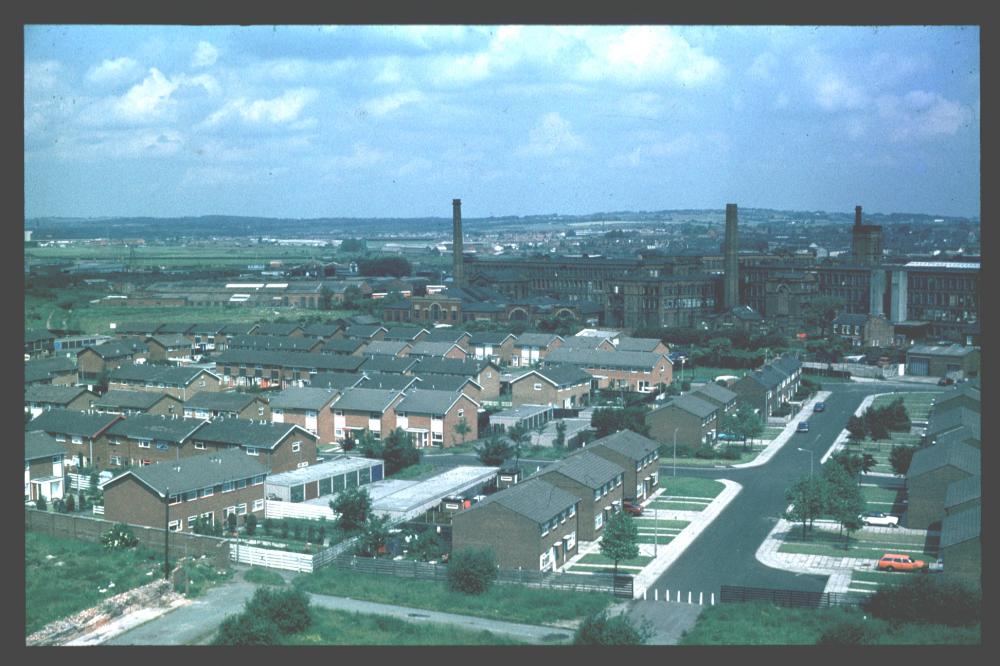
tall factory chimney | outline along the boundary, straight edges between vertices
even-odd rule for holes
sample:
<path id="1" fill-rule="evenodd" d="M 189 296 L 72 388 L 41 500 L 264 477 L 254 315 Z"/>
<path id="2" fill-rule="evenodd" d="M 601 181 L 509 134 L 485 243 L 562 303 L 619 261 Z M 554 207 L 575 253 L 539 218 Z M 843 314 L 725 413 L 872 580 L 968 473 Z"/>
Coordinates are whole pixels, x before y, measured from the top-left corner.
<path id="1" fill-rule="evenodd" d="M 726 206 L 726 222 L 724 244 L 724 296 L 723 301 L 724 309 L 728 311 L 739 304 L 738 249 L 738 238 L 737 223 L 738 219 L 737 204 L 729 202 Z"/>
<path id="2" fill-rule="evenodd" d="M 860 227 L 862 224 L 862 206 L 855 206 L 855 227 Z"/>
<path id="3" fill-rule="evenodd" d="M 453 282 L 454 286 L 459 287 L 464 286 L 464 273 L 463 250 L 461 215 L 461 199 L 453 199 Z"/>

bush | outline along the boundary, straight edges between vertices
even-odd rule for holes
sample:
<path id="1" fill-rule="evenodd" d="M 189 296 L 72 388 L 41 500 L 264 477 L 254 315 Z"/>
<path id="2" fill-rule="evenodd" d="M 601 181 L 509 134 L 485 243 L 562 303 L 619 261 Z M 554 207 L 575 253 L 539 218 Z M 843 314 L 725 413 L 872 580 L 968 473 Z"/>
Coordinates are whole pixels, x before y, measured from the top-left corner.
<path id="1" fill-rule="evenodd" d="M 694 457 L 701 459 L 713 459 L 717 457 L 717 453 L 711 444 L 701 444 L 694 452 Z"/>
<path id="2" fill-rule="evenodd" d="M 235 532 L 237 528 L 237 521 L 238 519 L 235 513 L 231 513 L 227 516 L 226 521 L 227 529 L 231 532 Z"/>
<path id="3" fill-rule="evenodd" d="M 585 617 L 574 635 L 574 644 L 581 645 L 643 645 L 652 633 L 647 626 L 635 627 L 625 615 L 619 615 L 609 618 L 605 610 Z"/>
<path id="4" fill-rule="evenodd" d="M 267 588 L 258 588 L 251 599 L 247 603 L 245 613 L 264 619 L 275 627 L 283 634 L 292 634 L 303 630 L 309 627 L 312 621 L 309 606 L 309 599 L 305 592 L 299 589 L 293 589 L 275 590 Z"/>
<path id="5" fill-rule="evenodd" d="M 245 524 L 246 534 L 249 536 L 253 536 L 256 530 L 257 524 L 257 519 L 256 515 L 252 513 L 248 513 L 245 519 Z"/>
<path id="6" fill-rule="evenodd" d="M 856 619 L 840 621 L 825 630 L 817 641 L 817 645 L 857 645 L 874 644 L 877 637 L 864 620 Z"/>
<path id="7" fill-rule="evenodd" d="M 497 567 L 495 555 L 491 549 L 463 549 L 452 553 L 447 572 L 448 583 L 450 590 L 471 594 L 481 594 L 487 591 L 497 575 Z"/>
<path id="8" fill-rule="evenodd" d="M 267 618 L 246 613 L 229 616 L 223 622 L 213 642 L 214 645 L 254 646 L 261 645 L 275 645 L 279 637 L 277 627 Z"/>
<path id="9" fill-rule="evenodd" d="M 263 527 L 265 535 L 270 536 L 274 530 L 273 520 L 269 518 L 265 518 L 263 522 Z"/>
<path id="10" fill-rule="evenodd" d="M 728 445 L 720 452 L 719 457 L 726 460 L 738 460 L 741 455 L 740 449 L 732 445 Z"/>
<path id="11" fill-rule="evenodd" d="M 957 582 L 924 575 L 912 578 L 901 584 L 881 587 L 866 603 L 865 609 L 877 617 L 895 624 L 911 622 L 917 623 L 944 624 L 950 626 L 968 626 L 981 622 L 981 592 Z"/>
<path id="12" fill-rule="evenodd" d="M 44 496 L 39 496 L 35 502 L 36 509 L 43 511 L 47 511 L 47 504 L 46 500 Z"/>
<path id="13" fill-rule="evenodd" d="M 772 411 L 772 415 L 777 417 L 789 415 L 791 412 L 791 407 L 786 403 L 780 405 Z"/>
<path id="14" fill-rule="evenodd" d="M 101 538 L 101 542 L 108 550 L 120 550 L 132 548 L 138 545 L 138 540 L 128 525 L 123 523 L 117 523 L 106 533 Z"/>
<path id="15" fill-rule="evenodd" d="M 680 387 L 682 392 L 683 391 L 685 392 L 690 391 L 691 387 L 691 382 L 688 380 L 683 380 Z"/>

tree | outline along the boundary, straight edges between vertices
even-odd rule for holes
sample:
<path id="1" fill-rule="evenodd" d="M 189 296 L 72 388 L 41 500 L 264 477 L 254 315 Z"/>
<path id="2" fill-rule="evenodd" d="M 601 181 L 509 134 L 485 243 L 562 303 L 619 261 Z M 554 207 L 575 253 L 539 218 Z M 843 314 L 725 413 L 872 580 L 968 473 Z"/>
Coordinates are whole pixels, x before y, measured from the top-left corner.
<path id="1" fill-rule="evenodd" d="M 560 449 L 564 447 L 566 443 L 566 433 L 567 427 L 564 420 L 560 419 L 556 424 L 556 436 L 554 440 L 554 444 L 555 448 Z"/>
<path id="2" fill-rule="evenodd" d="M 393 257 L 380 257 L 372 259 L 363 259 L 358 261 L 358 271 L 361 276 L 390 276 L 399 278 L 411 275 L 412 271 L 412 266 L 409 261 L 401 257 Z"/>
<path id="3" fill-rule="evenodd" d="M 213 645 L 253 646 L 275 645 L 279 639 L 279 633 L 275 625 L 266 618 L 245 613 L 229 615 L 222 623 L 216 636 L 213 640 Z"/>
<path id="4" fill-rule="evenodd" d="M 583 620 L 574 635 L 574 645 L 642 645 L 651 637 L 652 633 L 648 620 L 638 627 L 634 626 L 625 614 L 617 615 L 609 618 L 606 611 L 599 611 L 588 616 Z"/>
<path id="5" fill-rule="evenodd" d="M 861 417 L 854 415 L 852 415 L 848 420 L 846 427 L 848 431 L 849 435 L 852 440 L 859 441 L 863 440 L 866 436 L 868 432 L 866 421 Z"/>
<path id="6" fill-rule="evenodd" d="M 319 306 L 321 310 L 328 311 L 332 309 L 332 301 L 333 291 L 325 285 L 321 287 L 319 298 Z"/>
<path id="7" fill-rule="evenodd" d="M 498 466 L 515 455 L 515 446 L 510 440 L 497 436 L 493 436 L 484 441 L 477 449 L 477 453 L 480 460 L 484 465 L 491 466 Z"/>
<path id="8" fill-rule="evenodd" d="M 257 525 L 258 521 L 256 515 L 252 513 L 248 513 L 245 520 L 245 524 L 246 534 L 249 536 L 253 536 L 255 532 Z"/>
<path id="9" fill-rule="evenodd" d="M 385 515 L 380 516 L 370 515 L 364 525 L 357 548 L 358 554 L 374 557 L 378 554 L 379 550 L 388 543 L 390 526 L 389 517 Z"/>
<path id="10" fill-rule="evenodd" d="M 35 501 L 35 508 L 41 511 L 47 511 L 47 503 L 45 497 L 40 495 Z"/>
<path id="11" fill-rule="evenodd" d="M 477 549 L 463 548 L 452 553 L 448 566 L 447 573 L 448 585 L 451 590 L 468 594 L 481 594 L 487 591 L 497 575 L 497 566 L 495 554 L 491 549 Z"/>
<path id="12" fill-rule="evenodd" d="M 638 542 L 638 529 L 635 522 L 630 515 L 622 511 L 616 511 L 608 518 L 600 544 L 600 553 L 614 561 L 614 575 L 618 576 L 618 561 L 634 559 L 639 553 Z"/>
<path id="13" fill-rule="evenodd" d="M 889 458 L 894 473 L 898 475 L 905 475 L 908 470 L 915 452 L 915 447 L 895 445 L 891 449 Z"/>
<path id="14" fill-rule="evenodd" d="M 844 306 L 844 300 L 839 297 L 824 295 L 820 295 L 807 300 L 803 307 L 804 321 L 807 325 L 818 328 L 821 336 L 825 336 L 827 327 L 831 326 L 838 313 Z"/>
<path id="15" fill-rule="evenodd" d="M 849 543 L 850 533 L 860 528 L 860 522 L 858 516 L 865 510 L 866 504 L 859 487 L 853 480 L 844 466 L 835 460 L 831 460 L 823 466 L 823 474 L 827 487 L 825 512 L 832 516 L 840 525 L 841 535 L 846 528 L 849 534 L 845 543 L 845 549 Z"/>
<path id="16" fill-rule="evenodd" d="M 812 529 L 813 521 L 822 514 L 826 504 L 826 489 L 823 478 L 811 475 L 801 479 L 785 491 L 785 497 L 792 505 L 785 515 L 786 519 L 796 522 L 801 522 L 803 538 L 805 537 L 807 524 Z"/>
<path id="17" fill-rule="evenodd" d="M 363 253 L 366 249 L 366 242 L 362 239 L 349 238 L 343 240 L 338 250 L 343 253 Z"/>
<path id="18" fill-rule="evenodd" d="M 66 495 L 65 504 L 67 512 L 74 512 L 76 508 L 76 503 L 74 495 L 70 493 Z"/>
<path id="19" fill-rule="evenodd" d="M 388 434 L 384 441 L 381 458 L 385 461 L 386 475 L 390 476 L 403 469 L 419 463 L 422 456 L 413 444 L 410 435 L 401 428 L 397 427 Z"/>
<path id="20" fill-rule="evenodd" d="M 466 435 L 471 432 L 471 428 L 465 418 L 463 416 L 459 421 L 454 427 L 454 432 L 460 437 L 462 445 L 464 445 Z"/>
<path id="21" fill-rule="evenodd" d="M 237 528 L 237 517 L 235 513 L 230 513 L 226 519 L 227 528 L 229 532 L 235 532 Z"/>
<path id="22" fill-rule="evenodd" d="M 332 510 L 339 514 L 339 527 L 345 531 L 352 531 L 360 528 L 365 524 L 371 508 L 371 499 L 366 489 L 361 487 L 347 489 L 339 492 L 336 498 L 329 503 Z"/>
<path id="23" fill-rule="evenodd" d="M 591 424 L 596 430 L 596 438 L 601 438 L 619 431 L 628 429 L 645 436 L 649 435 L 649 428 L 645 421 L 645 412 L 644 408 L 637 406 L 622 408 L 599 408 L 594 410 L 592 417 Z"/>

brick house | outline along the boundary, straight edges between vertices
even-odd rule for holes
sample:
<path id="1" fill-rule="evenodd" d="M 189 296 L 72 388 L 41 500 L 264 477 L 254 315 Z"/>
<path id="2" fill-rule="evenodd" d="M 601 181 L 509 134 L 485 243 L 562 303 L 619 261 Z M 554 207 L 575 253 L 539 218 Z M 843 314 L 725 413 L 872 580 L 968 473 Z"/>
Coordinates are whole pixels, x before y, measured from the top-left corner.
<path id="1" fill-rule="evenodd" d="M 276 473 L 308 466 L 317 462 L 317 437 L 296 424 L 274 423 L 240 419 L 219 418 L 211 421 L 199 429 L 192 440 L 194 450 L 221 450 L 239 447 L 247 455 L 258 459 L 269 473 Z"/>
<path id="2" fill-rule="evenodd" d="M 285 337 L 304 337 L 304 327 L 294 323 L 272 322 L 267 322 L 260 324 L 250 332 L 256 335 L 261 335 Z"/>
<path id="3" fill-rule="evenodd" d="M 719 419 L 734 412 L 737 408 L 738 394 L 731 390 L 713 382 L 709 382 L 700 387 L 693 389 L 690 394 L 691 395 L 714 405 L 719 408 Z"/>
<path id="4" fill-rule="evenodd" d="M 545 365 L 564 364 L 575 365 L 585 371 L 597 380 L 599 388 L 619 388 L 642 393 L 654 392 L 659 385 L 671 385 L 673 372 L 672 364 L 664 354 L 645 352 L 640 352 L 567 349 L 565 345 L 548 353 Z"/>
<path id="5" fill-rule="evenodd" d="M 97 464 L 107 467 L 139 466 L 198 454 L 202 452 L 189 445 L 195 432 L 208 422 L 202 419 L 185 419 L 178 416 L 170 417 L 163 415 L 137 414 L 121 420 L 112 425 L 105 433 L 106 448 L 95 452 Z"/>
<path id="6" fill-rule="evenodd" d="M 306 337 L 318 338 L 324 342 L 337 338 L 343 338 L 345 326 L 342 322 L 334 321 L 333 322 L 315 323 L 307 325 L 303 329 L 303 335 Z"/>
<path id="7" fill-rule="evenodd" d="M 182 334 L 175 333 L 171 334 L 163 333 L 149 337 L 145 340 L 148 350 L 148 361 L 161 362 L 177 359 L 189 359 L 192 355 L 192 344 L 190 339 Z"/>
<path id="8" fill-rule="evenodd" d="M 55 408 L 59 409 L 82 410 L 92 407 L 99 396 L 83 387 L 48 385 L 32 385 L 26 387 L 24 394 L 25 412 L 30 414 L 31 418 L 35 418 L 43 411 Z"/>
<path id="9" fill-rule="evenodd" d="M 224 522 L 230 512 L 242 517 L 252 512 L 262 519 L 264 514 L 264 484 L 267 471 L 261 463 L 236 450 L 223 450 L 154 464 L 129 470 L 100 484 L 104 494 L 105 520 L 152 527 L 166 527 L 171 531 L 193 531 L 198 518 L 203 517 L 212 524 Z"/>
<path id="10" fill-rule="evenodd" d="M 334 440 L 339 443 L 346 439 L 357 440 L 361 433 L 367 430 L 378 440 L 397 426 L 396 407 L 405 396 L 401 390 L 365 388 L 351 388 L 341 392 L 331 407 L 334 417 Z"/>
<path id="11" fill-rule="evenodd" d="M 378 356 L 405 357 L 409 355 L 414 343 L 401 341 L 385 340 L 377 340 L 369 343 L 364 349 L 363 353 L 367 356 Z"/>
<path id="12" fill-rule="evenodd" d="M 78 383 L 78 376 L 75 356 L 70 358 L 57 356 L 52 358 L 33 360 L 25 363 L 24 374 L 24 383 L 26 387 L 30 385 L 74 385 Z"/>
<path id="13" fill-rule="evenodd" d="M 491 331 L 474 332 L 469 339 L 472 347 L 472 355 L 477 359 L 488 359 L 500 366 L 511 365 L 514 345 L 517 338 L 511 333 Z"/>
<path id="14" fill-rule="evenodd" d="M 355 338 L 335 338 L 324 342 L 319 351 L 326 354 L 333 354 L 349 356 L 362 356 L 366 355 L 366 351 L 371 343 L 367 340 Z"/>
<path id="15" fill-rule="evenodd" d="M 894 326 L 882 315 L 845 313 L 839 313 L 832 323 L 833 334 L 848 342 L 853 347 L 892 347 L 895 341 Z"/>
<path id="16" fill-rule="evenodd" d="M 480 385 L 482 402 L 495 402 L 499 400 L 501 372 L 499 366 L 488 360 L 465 359 L 461 360 L 438 358 L 425 358 L 411 371 L 423 379 L 427 379 L 426 375 L 437 374 L 463 375 L 472 378 Z"/>
<path id="17" fill-rule="evenodd" d="M 363 365 L 360 367 L 360 371 L 368 374 L 375 373 L 412 374 L 415 372 L 415 368 L 420 364 L 421 359 L 413 358 L 409 356 L 405 357 L 375 356 L 365 356 Z"/>
<path id="18" fill-rule="evenodd" d="M 227 344 L 227 336 L 223 333 L 225 326 L 221 324 L 201 323 L 196 323 L 184 334 L 191 343 L 192 354 L 204 355 L 209 354 L 224 350 Z"/>
<path id="19" fill-rule="evenodd" d="M 416 447 L 439 446 L 447 448 L 465 441 L 478 439 L 478 413 L 479 403 L 463 393 L 417 388 L 407 392 L 403 400 L 396 405 L 396 426 L 409 433 Z M 463 436 L 456 434 L 455 429 L 463 420 L 470 430 Z"/>
<path id="20" fill-rule="evenodd" d="M 133 338 L 135 337 L 144 339 L 158 333 L 165 324 L 150 322 L 124 322 L 117 325 L 114 330 L 115 336 L 121 339 Z"/>
<path id="21" fill-rule="evenodd" d="M 39 358 L 51 356 L 54 350 L 54 346 L 56 335 L 44 329 L 26 329 L 24 335 L 24 353 L 26 357 L 35 358 Z"/>
<path id="22" fill-rule="evenodd" d="M 199 392 L 222 391 L 222 379 L 218 374 L 202 368 L 181 366 L 175 367 L 155 366 L 143 364 L 120 367 L 111 371 L 108 377 L 109 390 L 121 390 L 144 391 L 158 393 L 166 393 L 182 401 L 185 401 Z"/>
<path id="23" fill-rule="evenodd" d="M 524 367 L 536 365 L 546 358 L 549 352 L 563 344 L 563 337 L 554 334 L 542 333 L 524 333 L 516 337 L 513 344 L 511 362 L 514 367 Z"/>
<path id="24" fill-rule="evenodd" d="M 77 372 L 81 383 L 95 384 L 99 381 L 102 375 L 120 367 L 134 364 L 136 360 L 148 358 L 148 348 L 141 338 L 126 338 L 91 347 L 87 347 L 77 352 Z"/>
<path id="25" fill-rule="evenodd" d="M 367 360 L 359 356 L 345 356 L 333 354 L 252 350 L 228 350 L 216 358 L 216 371 L 222 378 L 223 386 L 256 386 L 261 388 L 299 386 L 306 385 L 314 374 L 325 371 L 355 373 Z"/>
<path id="26" fill-rule="evenodd" d="M 46 433 L 41 431 L 25 432 L 24 446 L 25 462 L 24 495 L 26 501 L 35 501 L 41 496 L 50 502 L 55 499 L 61 499 L 64 494 L 64 460 L 65 452 L 62 446 Z"/>
<path id="27" fill-rule="evenodd" d="M 518 376 L 510 381 L 512 406 L 518 406 L 526 404 L 547 405 L 569 409 L 578 408 L 589 404 L 592 376 L 583 370 L 573 365 L 548 365 L 544 367 L 530 370 Z"/>
<path id="28" fill-rule="evenodd" d="M 569 456 L 544 468 L 533 476 L 573 494 L 579 498 L 578 510 L 579 520 L 579 539 L 586 541 L 597 541 L 602 534 L 604 525 L 611 513 L 621 506 L 623 495 L 624 468 L 602 457 L 584 450 Z"/>
<path id="29" fill-rule="evenodd" d="M 415 388 L 423 385 L 421 381 L 417 376 L 411 375 L 371 372 L 373 373 L 362 373 L 360 381 L 355 384 L 359 388 L 369 388 L 388 389 L 405 391 L 411 388 Z M 471 379 L 461 378 L 470 386 L 475 386 Z M 452 376 L 444 375 L 440 375 L 436 377 L 444 377 L 451 378 Z M 427 388 L 435 388 L 428 385 Z M 446 388 L 442 386 L 437 388 Z M 478 387 L 474 390 L 478 391 Z"/>
<path id="30" fill-rule="evenodd" d="M 466 359 L 468 355 L 465 349 L 455 343 L 449 342 L 439 342 L 424 340 L 414 343 L 407 356 L 418 358 L 436 358 L 462 360 Z"/>
<path id="31" fill-rule="evenodd" d="M 127 416 L 139 414 L 162 415 L 181 415 L 183 411 L 183 403 L 175 397 L 167 393 L 161 393 L 142 391 L 110 390 L 93 402 L 93 409 L 100 412 L 121 414 Z"/>
<path id="32" fill-rule="evenodd" d="M 794 392 L 788 390 L 793 384 L 797 390 L 798 383 L 772 365 L 765 365 L 759 370 L 748 373 L 728 387 L 738 395 L 738 400 L 747 403 L 763 418 L 770 416 L 777 407 L 787 402 Z"/>
<path id="33" fill-rule="evenodd" d="M 453 392 L 461 391 L 470 398 L 478 403 L 481 401 L 482 388 L 474 379 L 462 375 L 440 374 L 427 374 L 411 377 L 416 381 L 409 386 L 400 386 L 404 390 L 411 388 L 417 388 Z"/>
<path id="34" fill-rule="evenodd" d="M 591 442 L 587 445 L 585 451 L 606 459 L 622 468 L 624 473 L 623 499 L 637 502 L 648 496 L 658 487 L 659 473 L 659 443 L 630 430 L 623 430 Z"/>
<path id="35" fill-rule="evenodd" d="M 383 339 L 389 341 L 401 341 L 411 343 L 417 342 L 425 338 L 429 332 L 427 329 L 419 327 L 401 326 L 393 326 L 388 328 L 386 333 Z"/>
<path id="36" fill-rule="evenodd" d="M 676 429 L 676 443 L 692 447 L 696 447 L 713 441 L 718 422 L 720 410 L 716 405 L 689 394 L 675 397 L 647 413 L 645 419 L 651 437 L 662 443 L 672 445 L 674 441 L 674 433 Z"/>
<path id="37" fill-rule="evenodd" d="M 566 336 L 559 348 L 564 350 L 585 351 L 592 351 L 596 350 L 605 351 L 616 351 L 617 349 L 613 341 L 616 338 L 608 337 L 585 335 Z"/>
<path id="38" fill-rule="evenodd" d="M 906 484 L 909 502 L 906 517 L 906 527 L 913 529 L 931 529 L 939 524 L 945 512 L 944 507 L 948 486 L 953 483 L 969 477 L 981 475 L 981 459 L 979 450 L 960 442 L 951 442 L 922 448 L 914 453 L 906 478 Z"/>
<path id="39" fill-rule="evenodd" d="M 229 341 L 228 349 L 304 352 L 309 353 L 317 353 L 323 349 L 325 343 L 317 338 L 298 336 L 279 336 L 254 334 L 233 336 Z"/>
<path id="40" fill-rule="evenodd" d="M 196 394 L 183 403 L 184 418 L 215 419 L 220 417 L 262 420 L 271 420 L 270 406 L 265 398 L 259 395 L 234 391 L 221 391 L 219 392 L 201 392 Z"/>
<path id="41" fill-rule="evenodd" d="M 940 546 L 941 558 L 944 564 L 944 575 L 947 580 L 957 580 L 976 589 L 982 588 L 981 505 L 976 505 L 944 517 L 941 527 Z"/>
<path id="42" fill-rule="evenodd" d="M 619 351 L 632 351 L 652 353 L 657 353 L 666 355 L 669 351 L 668 347 L 662 340 L 654 338 L 637 338 L 625 336 L 619 336 L 615 348 Z"/>
<path id="43" fill-rule="evenodd" d="M 579 514 L 577 509 L 581 500 L 575 495 L 540 479 L 530 479 L 489 496 L 484 500 L 452 516 L 452 552 L 466 548 L 489 548 L 494 552 L 500 569 L 538 571 L 557 570 L 578 552 Z"/>
<path id="44" fill-rule="evenodd" d="M 62 446 L 66 456 L 66 465 L 74 467 L 87 467 L 96 466 L 95 457 L 107 449 L 107 430 L 122 418 L 121 415 L 59 409 L 52 409 L 45 411 L 27 425 L 33 431 L 43 431 L 51 436 Z"/>
<path id="45" fill-rule="evenodd" d="M 388 329 L 382 326 L 376 324 L 372 325 L 354 324 L 346 327 L 345 332 L 345 337 L 359 339 L 367 341 L 380 340 L 384 340 L 386 334 Z"/>
<path id="46" fill-rule="evenodd" d="M 270 397 L 271 420 L 275 423 L 289 423 L 299 425 L 318 437 L 318 443 L 334 442 L 334 417 L 330 407 L 339 395 L 338 390 L 308 387 L 293 387 L 284 390 Z"/>
<path id="47" fill-rule="evenodd" d="M 905 371 L 907 375 L 922 376 L 943 377 L 950 374 L 954 376 L 969 378 L 978 377 L 979 373 L 981 356 L 978 348 L 955 345 L 914 345 L 906 349 Z"/>

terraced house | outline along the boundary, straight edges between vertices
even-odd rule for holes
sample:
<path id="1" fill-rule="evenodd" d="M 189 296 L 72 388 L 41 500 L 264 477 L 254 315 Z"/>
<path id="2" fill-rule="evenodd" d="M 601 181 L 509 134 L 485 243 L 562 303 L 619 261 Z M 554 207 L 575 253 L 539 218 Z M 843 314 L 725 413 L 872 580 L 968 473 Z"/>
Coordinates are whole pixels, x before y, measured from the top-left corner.
<path id="1" fill-rule="evenodd" d="M 246 455 L 257 459 L 269 473 L 276 473 L 309 466 L 317 461 L 317 437 L 300 426 L 292 424 L 260 422 L 250 420 L 222 418 L 210 421 L 199 429 L 191 441 L 195 450 L 215 451 L 238 448 Z"/>
<path id="2" fill-rule="evenodd" d="M 81 410 L 90 408 L 98 398 L 96 394 L 83 387 L 47 385 L 32 385 L 25 388 L 24 398 L 25 404 L 25 411 L 33 418 L 37 417 L 43 411 L 54 408 L 61 409 Z"/>
<path id="3" fill-rule="evenodd" d="M 220 417 L 262 420 L 271 420 L 270 407 L 266 399 L 258 395 L 236 391 L 221 391 L 197 393 L 183 404 L 183 412 L 185 418 L 215 419 Z"/>
<path id="4" fill-rule="evenodd" d="M 97 462 L 109 467 L 138 466 L 147 465 L 166 460 L 172 460 L 197 454 L 201 452 L 191 444 L 193 434 L 208 421 L 200 419 L 186 419 L 174 416 L 138 414 L 116 422 L 107 430 L 105 439 L 106 449 L 99 452 Z"/>
<path id="5" fill-rule="evenodd" d="M 306 387 L 293 387 L 282 391 L 270 397 L 271 420 L 275 423 L 289 423 L 299 425 L 318 437 L 318 443 L 334 442 L 334 417 L 330 407 L 339 395 L 338 391 L 330 389 Z"/>
<path id="6" fill-rule="evenodd" d="M 182 359 L 190 359 L 192 354 L 192 343 L 186 336 L 180 333 L 161 333 L 156 335 L 146 338 L 146 344 L 149 351 L 148 357 L 149 361 L 166 361 Z"/>
<path id="7" fill-rule="evenodd" d="M 550 351 L 561 346 L 563 342 L 563 337 L 554 334 L 540 333 L 523 333 L 514 340 L 512 351 L 511 364 L 515 367 L 525 367 L 535 365 L 544 360 Z"/>
<path id="8" fill-rule="evenodd" d="M 418 388 L 407 392 L 404 398 L 396 407 L 396 426 L 409 433 L 415 446 L 419 448 L 435 445 L 446 448 L 478 438 L 477 415 L 479 403 L 463 393 Z M 460 435 L 455 429 L 463 421 L 468 431 Z"/>
<path id="9" fill-rule="evenodd" d="M 621 389 L 643 393 L 654 392 L 659 385 L 669 386 L 672 380 L 672 364 L 664 353 L 639 352 L 567 349 L 565 345 L 547 354 L 545 365 L 567 364 L 579 367 L 596 379 L 598 388 Z"/>
<path id="10" fill-rule="evenodd" d="M 345 356 L 323 353 L 286 352 L 257 350 L 234 350 L 230 349 L 216 357 L 216 372 L 221 376 L 223 385 L 229 387 L 235 386 L 240 387 L 253 386 L 263 388 L 277 387 L 302 386 L 311 380 L 312 375 L 324 371 L 355 373 L 365 362 L 365 358 L 358 356 Z"/>
<path id="11" fill-rule="evenodd" d="M 512 333 L 485 331 L 473 333 L 470 339 L 473 356 L 477 359 L 488 359 L 500 366 L 511 365 L 516 338 Z"/>
<path id="12" fill-rule="evenodd" d="M 388 433 L 396 427 L 397 421 L 395 408 L 402 401 L 404 394 L 401 390 L 365 388 L 352 388 L 342 391 L 331 407 L 334 417 L 334 438 L 336 442 L 341 443 L 346 440 L 357 440 L 363 431 L 368 431 L 377 439 L 381 439 L 384 433 Z"/>
<path id="13" fill-rule="evenodd" d="M 166 527 L 171 531 L 192 531 L 200 517 L 212 525 L 225 521 L 229 514 L 236 514 L 242 524 L 250 512 L 263 519 L 266 469 L 259 461 L 235 450 L 222 450 L 131 469 L 101 484 L 104 495 L 105 519 L 117 522 L 154 527 Z"/>
<path id="14" fill-rule="evenodd" d="M 425 358 L 420 360 L 419 364 L 410 371 L 426 380 L 429 375 L 445 374 L 452 375 L 460 375 L 472 378 L 481 386 L 481 402 L 495 402 L 499 400 L 501 372 L 499 366 L 488 360 L 465 359 L 461 360 L 438 358 Z"/>
<path id="15" fill-rule="evenodd" d="M 545 405 L 571 409 L 578 408 L 589 404 L 592 376 L 574 365 L 553 365 L 530 370 L 512 379 L 510 383 L 512 406 L 530 405 Z"/>
<path id="16" fill-rule="evenodd" d="M 145 391 L 110 390 L 102 396 L 94 401 L 93 410 L 109 413 L 115 413 L 127 416 L 140 414 L 161 415 L 181 415 L 183 411 L 183 403 L 170 394 Z"/>
<path id="17" fill-rule="evenodd" d="M 717 406 L 692 394 L 687 394 L 672 398 L 644 415 L 650 436 L 662 443 L 673 444 L 676 436 L 676 443 L 690 447 L 697 447 L 703 444 L 713 442 L 717 430 L 719 411 Z"/>
<path id="18" fill-rule="evenodd" d="M 148 358 L 149 350 L 142 338 L 125 338 L 116 341 L 112 341 L 99 345 L 82 349 L 77 354 L 77 371 L 80 383 L 94 384 L 99 383 L 103 375 L 119 367 L 132 365 L 138 360 L 144 360 Z"/>
<path id="19" fill-rule="evenodd" d="M 186 401 L 197 393 L 222 390 L 222 378 L 216 373 L 198 367 L 172 367 L 142 365 L 123 366 L 112 371 L 108 377 L 109 390 L 124 390 L 143 391 L 168 394 L 182 401 Z"/>
<path id="20" fill-rule="evenodd" d="M 581 451 L 544 468 L 533 476 L 568 492 L 579 498 L 578 508 L 579 516 L 579 539 L 586 541 L 596 541 L 603 533 L 603 528 L 612 512 L 620 509 L 623 497 L 624 468 L 600 456 L 585 451 Z"/>
<path id="21" fill-rule="evenodd" d="M 107 450 L 107 430 L 122 418 L 121 415 L 61 409 L 51 409 L 43 412 L 28 424 L 30 430 L 44 432 L 52 436 L 57 443 L 62 446 L 66 456 L 66 464 L 75 467 L 99 467 L 106 464 L 106 458 L 99 460 L 95 458 Z"/>
<path id="22" fill-rule="evenodd" d="M 484 500 L 452 516 L 452 550 L 467 548 L 491 548 L 496 555 L 499 568 L 507 570 L 523 569 L 531 571 L 545 571 L 556 570 L 577 553 L 580 524 L 578 509 L 581 500 L 578 496 L 544 480 L 535 478 L 522 482 L 489 496 Z"/>
<path id="23" fill-rule="evenodd" d="M 24 372 L 24 383 L 26 387 L 32 385 L 74 385 L 78 383 L 78 376 L 75 357 L 70 358 L 55 356 L 57 357 L 29 361 L 25 363 Z"/>
<path id="24" fill-rule="evenodd" d="M 630 430 L 623 430 L 589 443 L 586 448 L 587 452 L 601 457 L 621 467 L 624 472 L 624 482 L 623 499 L 637 502 L 648 496 L 658 487 L 659 473 L 659 443 Z"/>

